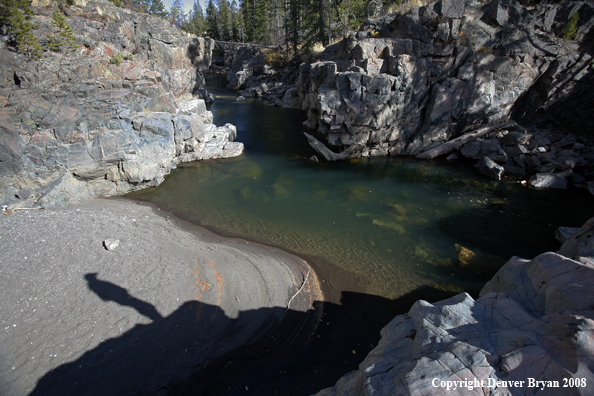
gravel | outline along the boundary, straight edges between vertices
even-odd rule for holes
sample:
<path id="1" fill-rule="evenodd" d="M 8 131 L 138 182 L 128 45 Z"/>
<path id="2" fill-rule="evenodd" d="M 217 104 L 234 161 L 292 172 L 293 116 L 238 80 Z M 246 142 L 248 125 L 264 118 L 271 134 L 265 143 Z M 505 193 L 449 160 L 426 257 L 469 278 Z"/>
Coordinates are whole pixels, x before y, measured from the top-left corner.
<path id="1" fill-rule="evenodd" d="M 162 393 L 204 368 L 212 367 L 218 359 L 261 338 L 284 331 L 277 325 L 285 320 L 287 312 L 298 312 L 298 321 L 312 321 L 313 302 L 323 300 L 316 275 L 304 260 L 278 249 L 239 239 L 223 238 L 150 205 L 124 199 L 94 199 L 81 205 L 41 210 L 22 210 L 0 215 L 0 395 L 56 394 L 65 395 Z M 292 298 L 290 311 L 286 307 Z M 307 277 L 307 288 L 302 286 Z"/>

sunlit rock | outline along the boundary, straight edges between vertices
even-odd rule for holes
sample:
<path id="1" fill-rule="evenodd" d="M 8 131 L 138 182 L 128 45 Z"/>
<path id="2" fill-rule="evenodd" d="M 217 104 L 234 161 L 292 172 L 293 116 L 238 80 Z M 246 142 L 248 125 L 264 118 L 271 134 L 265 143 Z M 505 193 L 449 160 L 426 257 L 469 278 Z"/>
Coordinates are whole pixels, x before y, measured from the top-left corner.
<path id="1" fill-rule="evenodd" d="M 548 381 L 547 389 L 553 393 L 562 387 L 566 378 L 586 385 L 594 377 L 592 371 L 594 328 L 594 294 L 591 289 L 594 282 L 594 265 L 588 262 L 574 261 L 554 253 L 545 253 L 532 260 L 526 260 L 515 257 L 502 267 L 481 292 L 477 301 L 465 293 L 433 304 L 421 300 L 414 304 L 408 314 L 396 316 L 382 331 L 379 345 L 371 351 L 356 371 L 350 373 L 341 378 L 334 387 L 323 390 L 316 396 L 350 395 L 440 395 L 445 393 L 468 394 L 485 393 L 505 395 L 518 391 L 523 394 L 535 386 L 527 381 Z M 579 395 L 583 387 L 566 389 L 566 394 Z"/>

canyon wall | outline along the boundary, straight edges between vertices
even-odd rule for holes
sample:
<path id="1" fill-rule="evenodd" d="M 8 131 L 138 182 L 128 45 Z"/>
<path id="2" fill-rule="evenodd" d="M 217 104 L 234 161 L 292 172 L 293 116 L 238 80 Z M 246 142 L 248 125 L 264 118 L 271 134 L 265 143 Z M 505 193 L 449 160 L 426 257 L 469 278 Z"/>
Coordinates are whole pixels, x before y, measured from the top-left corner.
<path id="1" fill-rule="evenodd" d="M 145 187 L 158 185 L 177 163 L 199 159 L 235 156 L 243 152 L 243 144 L 234 142 L 237 130 L 231 124 L 217 128 L 205 104 L 214 99 L 204 88 L 203 72 L 210 66 L 213 43 L 212 39 L 195 37 L 177 29 L 165 19 L 117 7 L 105 0 L 81 1 L 65 9 L 67 22 L 72 28 L 77 46 L 62 47 L 58 52 L 46 51 L 38 60 L 30 59 L 7 49 L 0 49 L 0 61 L 3 67 L 0 77 L 0 182 L 3 187 L 0 193 L 0 201 L 8 206 L 59 205 L 82 201 L 94 196 L 117 195 Z M 55 8 L 51 2 L 33 2 L 34 20 L 40 27 L 35 32 L 42 44 L 53 28 L 51 16 Z"/>
<path id="2" fill-rule="evenodd" d="M 405 15 L 394 14 L 366 22 L 359 32 L 353 33 L 339 43 L 326 49 L 320 62 L 302 65 L 296 87 L 302 108 L 308 110 L 308 126 L 322 133 L 328 145 L 340 152 L 349 150 L 348 156 L 417 155 L 476 128 L 487 125 L 502 126 L 513 114 L 516 119 L 532 120 L 547 109 L 566 108 L 560 104 L 571 94 L 582 98 L 583 113 L 592 116 L 592 99 L 586 91 L 592 86 L 592 57 L 587 48 L 591 45 L 594 8 L 590 3 L 571 1 L 558 5 L 539 5 L 529 8 L 514 1 L 443 0 L 412 9 Z M 577 35 L 570 41 L 562 37 L 571 16 L 578 12 Z"/>

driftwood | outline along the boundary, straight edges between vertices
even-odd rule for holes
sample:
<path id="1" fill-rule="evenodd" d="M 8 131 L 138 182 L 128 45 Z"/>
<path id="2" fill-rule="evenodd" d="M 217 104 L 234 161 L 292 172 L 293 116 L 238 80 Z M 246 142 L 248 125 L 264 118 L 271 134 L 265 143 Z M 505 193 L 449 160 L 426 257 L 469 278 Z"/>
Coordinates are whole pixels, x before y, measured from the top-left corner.
<path id="1" fill-rule="evenodd" d="M 306 277 L 298 291 L 297 291 L 289 301 L 287 305 L 287 308 L 288 310 L 292 301 L 301 291 L 305 285 L 308 279 L 310 272 L 310 270 L 308 270 Z"/>
<path id="2" fill-rule="evenodd" d="M 309 143 L 312 148 L 321 155 L 323 156 L 326 161 L 335 161 L 344 160 L 350 158 L 357 146 L 351 146 L 346 149 L 340 153 L 335 153 L 328 148 L 328 147 L 318 140 L 313 136 L 305 132 L 304 133 Z"/>
<path id="3" fill-rule="evenodd" d="M 502 120 L 486 126 L 485 126 L 440 145 L 417 155 L 416 158 L 421 159 L 432 159 L 455 150 L 467 143 L 475 140 L 499 128 L 505 124 L 508 120 Z"/>

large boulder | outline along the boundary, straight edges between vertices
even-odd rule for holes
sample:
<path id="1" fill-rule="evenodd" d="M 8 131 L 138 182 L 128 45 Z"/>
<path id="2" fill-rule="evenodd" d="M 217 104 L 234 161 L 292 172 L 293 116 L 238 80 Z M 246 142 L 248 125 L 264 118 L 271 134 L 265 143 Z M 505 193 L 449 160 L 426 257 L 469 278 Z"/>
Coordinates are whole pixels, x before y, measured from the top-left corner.
<path id="1" fill-rule="evenodd" d="M 316 396 L 397 395 L 489 394 L 493 395 L 530 394 L 539 389 L 545 394 L 556 395 L 561 388 L 566 395 L 586 395 L 593 377 L 594 359 L 594 265 L 587 260 L 575 261 L 554 253 L 545 253 L 530 261 L 514 257 L 506 263 L 482 290 L 477 301 L 465 293 L 434 304 L 418 300 L 406 315 L 399 315 L 383 329 L 379 345 L 371 351 L 357 370 L 341 378 L 334 387 L 319 392 Z M 567 383 L 574 386 L 563 388 Z"/>
<path id="2" fill-rule="evenodd" d="M 246 82 L 254 73 L 258 66 L 264 64 L 263 55 L 259 48 L 246 46 L 247 47 L 241 47 L 237 52 L 234 63 L 227 73 L 228 87 L 232 89 L 243 89 L 247 88 Z"/>
<path id="3" fill-rule="evenodd" d="M 558 252 L 556 252 L 569 258 L 582 257 L 594 257 L 594 218 L 592 218 L 579 229 L 571 229 L 572 231 L 567 240 L 563 244 Z"/>
<path id="4" fill-rule="evenodd" d="M 296 88 L 291 88 L 286 91 L 282 101 L 282 107 L 285 108 L 297 109 L 301 109 L 301 103 L 299 97 L 298 92 Z"/>

